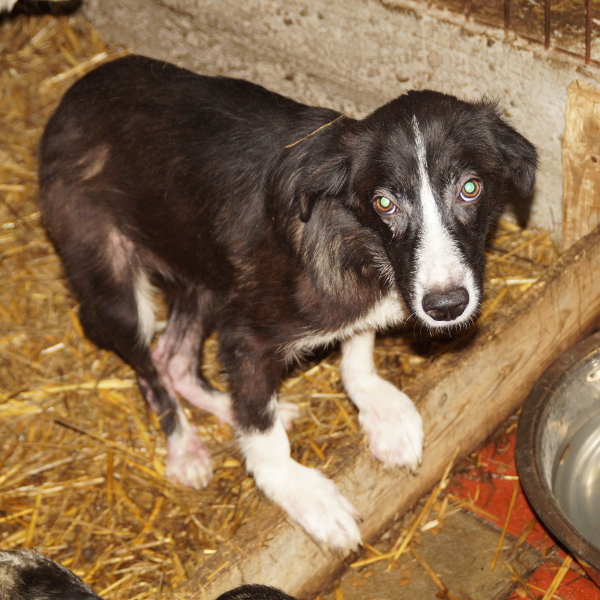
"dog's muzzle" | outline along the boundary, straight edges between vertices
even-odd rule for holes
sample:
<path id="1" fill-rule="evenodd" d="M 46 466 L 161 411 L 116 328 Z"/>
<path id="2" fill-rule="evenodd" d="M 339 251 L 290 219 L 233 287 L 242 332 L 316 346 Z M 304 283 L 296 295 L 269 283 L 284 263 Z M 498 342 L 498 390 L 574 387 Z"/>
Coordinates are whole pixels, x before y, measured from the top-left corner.
<path id="1" fill-rule="evenodd" d="M 422 307 L 426 314 L 436 321 L 452 321 L 461 316 L 469 302 L 469 294 L 467 290 L 461 287 L 447 292 L 432 292 L 425 295 L 422 300 Z"/>

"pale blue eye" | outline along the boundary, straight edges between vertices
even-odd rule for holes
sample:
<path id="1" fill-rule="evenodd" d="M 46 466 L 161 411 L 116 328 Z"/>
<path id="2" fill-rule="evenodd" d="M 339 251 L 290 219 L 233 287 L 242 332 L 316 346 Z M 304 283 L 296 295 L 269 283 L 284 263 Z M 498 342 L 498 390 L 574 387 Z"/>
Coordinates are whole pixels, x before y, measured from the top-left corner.
<path id="1" fill-rule="evenodd" d="M 464 185 L 464 189 L 467 194 L 473 194 L 474 191 L 475 193 L 476 187 L 475 182 L 469 181 Z"/>
<path id="2" fill-rule="evenodd" d="M 375 202 L 375 206 L 378 211 L 385 214 L 391 214 L 396 211 L 396 207 L 390 199 L 384 196 L 381 196 L 376 198 Z"/>
<path id="3" fill-rule="evenodd" d="M 459 195 L 462 200 L 466 202 L 470 202 L 476 199 L 481 195 L 482 189 L 482 184 L 477 178 L 469 180 L 463 185 Z"/>

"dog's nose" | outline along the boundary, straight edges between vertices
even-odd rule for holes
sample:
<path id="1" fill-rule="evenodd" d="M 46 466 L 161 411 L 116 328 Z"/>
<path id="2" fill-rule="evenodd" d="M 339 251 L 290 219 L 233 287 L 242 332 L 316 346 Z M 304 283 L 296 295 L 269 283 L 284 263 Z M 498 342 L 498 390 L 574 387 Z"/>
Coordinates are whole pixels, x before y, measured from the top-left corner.
<path id="1" fill-rule="evenodd" d="M 459 288 L 446 292 L 434 292 L 426 294 L 423 298 L 422 303 L 423 310 L 433 319 L 437 321 L 451 321 L 456 319 L 463 313 L 469 301 L 469 294 L 465 288 Z"/>

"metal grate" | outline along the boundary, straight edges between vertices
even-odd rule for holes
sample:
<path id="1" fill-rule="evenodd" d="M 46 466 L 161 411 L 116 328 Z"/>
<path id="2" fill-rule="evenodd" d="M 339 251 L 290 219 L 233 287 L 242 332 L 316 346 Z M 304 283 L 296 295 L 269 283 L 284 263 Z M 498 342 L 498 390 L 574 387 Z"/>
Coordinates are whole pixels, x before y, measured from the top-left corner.
<path id="1" fill-rule="evenodd" d="M 532 42 L 543 44 L 546 49 L 550 48 L 582 59 L 587 64 L 594 64 L 600 66 L 600 50 L 595 52 L 595 42 L 600 36 L 600 0 L 428 0 L 429 5 L 465 14 L 468 18 L 486 25 L 503 28 L 507 35 L 512 34 Z"/>

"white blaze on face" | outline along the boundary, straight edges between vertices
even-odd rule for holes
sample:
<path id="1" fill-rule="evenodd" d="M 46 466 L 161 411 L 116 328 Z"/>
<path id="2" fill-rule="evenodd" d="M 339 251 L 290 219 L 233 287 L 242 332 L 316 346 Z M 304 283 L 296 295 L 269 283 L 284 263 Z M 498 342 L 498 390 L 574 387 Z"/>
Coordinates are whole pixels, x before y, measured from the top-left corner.
<path id="1" fill-rule="evenodd" d="M 472 317 L 479 303 L 479 291 L 476 286 L 473 275 L 456 243 L 443 223 L 439 209 L 433 193 L 427 167 L 425 143 L 416 118 L 413 119 L 420 185 L 419 193 L 423 218 L 416 256 L 416 269 L 414 287 L 415 291 L 414 312 L 420 320 L 432 327 L 442 328 L 463 323 Z M 465 288 L 469 295 L 469 302 L 463 313 L 453 321 L 436 321 L 425 312 L 422 305 L 423 297 L 430 292 L 450 292 L 459 288 Z"/>

